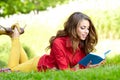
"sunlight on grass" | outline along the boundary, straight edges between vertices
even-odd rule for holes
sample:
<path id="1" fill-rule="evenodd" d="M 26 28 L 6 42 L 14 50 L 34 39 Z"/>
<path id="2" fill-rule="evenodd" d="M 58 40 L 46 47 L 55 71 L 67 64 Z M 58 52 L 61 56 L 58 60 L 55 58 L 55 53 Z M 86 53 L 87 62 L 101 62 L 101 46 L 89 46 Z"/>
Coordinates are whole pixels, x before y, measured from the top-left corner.
<path id="1" fill-rule="evenodd" d="M 70 70 L 63 71 L 57 70 L 59 71 L 54 71 L 50 70 L 46 72 L 33 72 L 25 73 L 21 72 L 5 73 L 1 73 L 0 76 L 1 76 L 0 79 L 3 80 L 3 79 L 6 80 L 15 80 L 17 77 L 17 80 L 22 80 L 20 79 L 27 80 L 119 80 L 120 66 L 120 65 L 106 65 L 108 66 L 103 66 L 95 68 L 88 69 L 75 71 L 68 71 Z"/>

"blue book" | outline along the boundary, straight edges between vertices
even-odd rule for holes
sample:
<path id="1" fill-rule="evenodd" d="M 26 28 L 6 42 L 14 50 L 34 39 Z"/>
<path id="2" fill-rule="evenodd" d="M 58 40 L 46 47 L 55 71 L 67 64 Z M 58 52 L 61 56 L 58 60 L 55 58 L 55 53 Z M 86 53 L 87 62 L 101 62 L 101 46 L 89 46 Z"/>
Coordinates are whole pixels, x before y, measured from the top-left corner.
<path id="1" fill-rule="evenodd" d="M 107 54 L 112 50 L 110 50 L 106 51 L 103 55 L 103 57 L 100 56 L 93 53 L 90 53 L 77 63 L 80 64 L 84 66 L 87 66 L 90 61 L 91 61 L 91 64 L 97 64 L 101 62 L 101 61 L 105 59 L 106 55 Z"/>

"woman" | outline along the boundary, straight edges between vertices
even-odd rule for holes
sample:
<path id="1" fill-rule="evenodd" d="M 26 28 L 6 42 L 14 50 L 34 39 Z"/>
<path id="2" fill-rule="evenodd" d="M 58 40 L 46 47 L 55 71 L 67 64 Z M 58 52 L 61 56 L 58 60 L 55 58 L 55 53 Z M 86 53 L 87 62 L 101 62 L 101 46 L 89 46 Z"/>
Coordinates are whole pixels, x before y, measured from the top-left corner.
<path id="1" fill-rule="evenodd" d="M 97 43 L 98 39 L 95 28 L 92 22 L 88 16 L 80 12 L 74 12 L 68 19 L 65 23 L 64 25 L 64 29 L 57 32 L 56 36 L 52 36 L 50 40 L 49 39 L 50 44 L 47 48 L 51 50 L 49 55 L 46 54 L 41 57 L 36 57 L 30 60 L 29 61 L 25 52 L 21 46 L 20 42 L 19 41 L 19 37 L 22 32 L 19 31 L 23 30 L 19 28 L 19 25 L 14 25 L 14 26 L 11 31 L 9 28 L 9 35 L 7 32 L 5 33 L 11 37 L 12 45 L 12 47 L 10 57 L 8 63 L 8 67 L 13 71 L 21 71 L 25 72 L 32 71 L 45 71 L 48 69 L 52 69 L 65 70 L 70 69 L 74 70 L 75 69 L 75 65 L 77 65 L 80 60 L 84 58 L 84 57 L 95 49 L 96 48 L 94 48 Z M 79 65 L 79 68 L 86 68 L 85 66 Z M 97 66 L 95 65 L 88 64 L 87 68 L 88 67 L 93 66 Z"/>

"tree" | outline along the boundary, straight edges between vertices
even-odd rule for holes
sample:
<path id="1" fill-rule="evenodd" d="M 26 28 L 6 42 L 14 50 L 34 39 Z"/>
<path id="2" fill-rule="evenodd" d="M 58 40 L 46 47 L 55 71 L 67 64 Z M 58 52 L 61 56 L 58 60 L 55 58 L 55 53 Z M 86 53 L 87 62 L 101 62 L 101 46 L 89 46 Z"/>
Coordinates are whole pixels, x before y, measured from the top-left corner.
<path id="1" fill-rule="evenodd" d="M 3 16 L 10 15 L 17 13 L 25 13 L 23 14 L 28 13 L 31 11 L 34 10 L 40 11 L 41 10 L 46 10 L 48 6 L 49 7 L 54 7 L 58 4 L 61 4 L 69 2 L 71 0 L 0 0 L 0 16 L 5 17 Z"/>

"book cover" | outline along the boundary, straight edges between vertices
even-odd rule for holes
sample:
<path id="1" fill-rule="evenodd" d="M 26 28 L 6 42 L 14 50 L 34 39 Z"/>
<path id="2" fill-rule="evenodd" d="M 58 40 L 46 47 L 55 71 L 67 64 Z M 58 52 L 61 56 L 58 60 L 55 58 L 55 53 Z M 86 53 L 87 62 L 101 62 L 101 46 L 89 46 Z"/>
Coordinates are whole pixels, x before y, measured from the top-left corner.
<path id="1" fill-rule="evenodd" d="M 105 59 L 106 55 L 107 54 L 112 50 L 110 50 L 106 51 L 103 55 L 103 56 L 96 55 L 95 53 L 90 53 L 77 63 L 80 64 L 84 66 L 88 66 L 87 65 L 91 60 L 91 64 L 97 64 L 101 62 L 101 61 Z"/>

